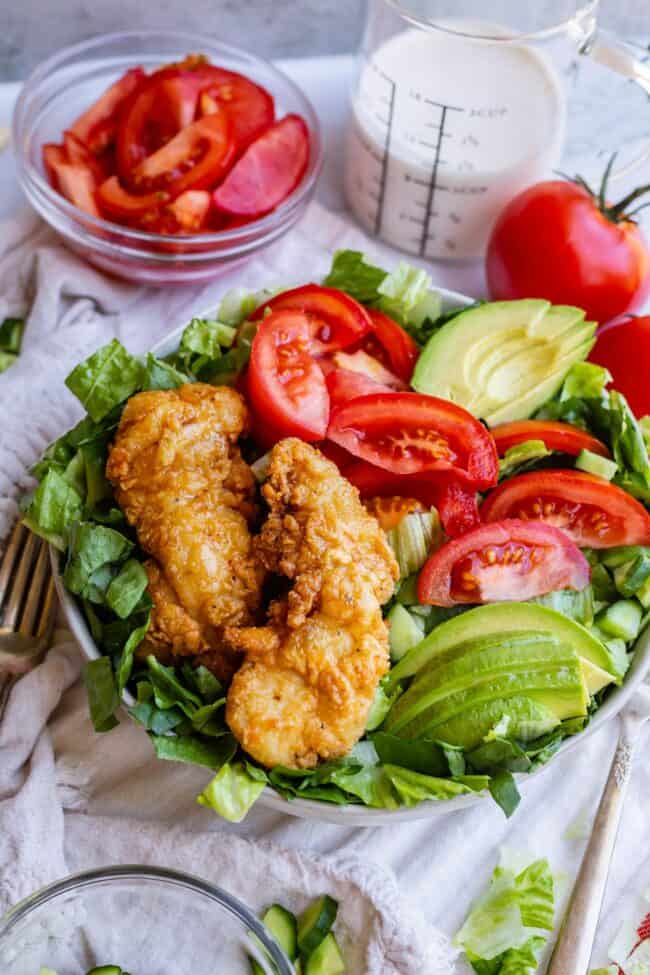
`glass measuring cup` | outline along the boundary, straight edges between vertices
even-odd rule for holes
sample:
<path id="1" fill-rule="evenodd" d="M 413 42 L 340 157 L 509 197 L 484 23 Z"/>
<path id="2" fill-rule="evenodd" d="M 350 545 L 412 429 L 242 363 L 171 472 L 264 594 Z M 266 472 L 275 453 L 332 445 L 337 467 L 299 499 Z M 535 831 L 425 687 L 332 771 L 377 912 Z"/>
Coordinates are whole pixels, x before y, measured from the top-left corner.
<path id="1" fill-rule="evenodd" d="M 348 205 L 366 230 L 398 248 L 428 259 L 466 260 L 482 257 L 496 215 L 517 192 L 559 169 L 593 178 L 602 172 L 611 153 L 619 152 L 614 179 L 644 157 L 643 144 L 650 135 L 650 65 L 642 62 L 644 51 L 605 34 L 599 26 L 599 0 L 548 0 L 530 5 L 517 0 L 492 0 L 487 15 L 484 0 L 370 0 L 347 139 L 344 178 Z"/>

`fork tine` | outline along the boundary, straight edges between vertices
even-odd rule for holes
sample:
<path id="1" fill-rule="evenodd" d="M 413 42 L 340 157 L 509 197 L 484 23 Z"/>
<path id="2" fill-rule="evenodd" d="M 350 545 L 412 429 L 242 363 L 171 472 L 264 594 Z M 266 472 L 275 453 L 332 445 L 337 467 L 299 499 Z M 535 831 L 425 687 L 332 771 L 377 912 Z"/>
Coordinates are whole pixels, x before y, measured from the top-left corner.
<path id="1" fill-rule="evenodd" d="M 39 639 L 43 641 L 45 648 L 49 647 L 50 641 L 55 624 L 57 608 L 56 596 L 56 592 L 53 578 L 50 574 L 46 587 L 36 634 Z"/>
<path id="2" fill-rule="evenodd" d="M 42 541 L 30 532 L 21 554 L 15 574 L 13 578 L 10 592 L 4 608 L 2 620 L 4 626 L 15 630 L 21 606 L 27 591 L 27 587 L 36 551 Z"/>
<path id="3" fill-rule="evenodd" d="M 41 543 L 36 560 L 33 575 L 30 581 L 27 597 L 19 624 L 19 631 L 26 636 L 36 635 L 39 610 L 47 595 L 46 588 L 50 569 L 49 564 L 49 554 L 46 546 Z"/>
<path id="4" fill-rule="evenodd" d="M 28 531 L 22 522 L 19 521 L 14 528 L 4 555 L 0 563 L 0 607 L 3 605 L 4 599 L 12 577 L 16 563 L 27 539 Z"/>

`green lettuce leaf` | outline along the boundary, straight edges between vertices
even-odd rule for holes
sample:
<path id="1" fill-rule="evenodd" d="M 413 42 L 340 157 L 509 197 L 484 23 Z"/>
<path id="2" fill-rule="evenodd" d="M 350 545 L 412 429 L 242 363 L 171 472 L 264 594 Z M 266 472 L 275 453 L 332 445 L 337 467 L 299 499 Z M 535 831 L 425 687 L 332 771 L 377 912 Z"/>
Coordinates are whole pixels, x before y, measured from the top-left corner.
<path id="1" fill-rule="evenodd" d="M 67 537 L 73 525 L 83 516 L 83 502 L 79 494 L 62 474 L 52 468 L 47 473 L 37 488 L 24 514 L 25 524 L 33 531 L 62 551 L 65 550 Z"/>
<path id="2" fill-rule="evenodd" d="M 388 276 L 388 272 L 367 262 L 362 252 L 349 250 L 337 250 L 334 255 L 332 266 L 323 283 L 327 286 L 344 291 L 360 302 L 370 304 L 380 300 L 379 287 Z"/>
<path id="3" fill-rule="evenodd" d="M 423 774 L 399 767 L 386 764 L 384 769 L 403 805 L 414 806 L 423 801 L 430 800 L 444 800 L 476 791 L 472 786 L 480 784 L 473 781 L 471 785 L 459 780 L 447 779 Z M 481 787 L 487 786 L 487 777 L 481 781 Z"/>
<path id="4" fill-rule="evenodd" d="M 84 682 L 87 689 L 90 714 L 94 730 L 100 733 L 112 730 L 118 723 L 114 713 L 119 705 L 120 701 L 110 658 L 104 656 L 87 663 L 84 672 Z"/>
<path id="5" fill-rule="evenodd" d="M 377 289 L 380 297 L 378 303 L 380 308 L 403 325 L 409 325 L 417 329 L 427 320 L 432 323 L 440 316 L 442 308 L 440 295 L 431 289 L 431 278 L 424 269 L 415 267 L 401 261 L 395 270 L 386 276 Z"/>
<path id="6" fill-rule="evenodd" d="M 117 678 L 118 692 L 121 698 L 121 696 L 130 678 L 132 671 L 135 651 L 144 638 L 148 630 L 150 623 L 150 613 L 147 613 L 145 621 L 140 625 L 133 629 L 125 643 L 123 648 L 117 669 Z"/>
<path id="7" fill-rule="evenodd" d="M 173 667 L 167 667 L 161 663 L 151 654 L 146 661 L 149 674 L 149 679 L 154 689 L 154 694 L 157 706 L 163 709 L 169 707 L 177 706 L 190 718 L 202 705 L 201 698 L 181 682 Z"/>
<path id="8" fill-rule="evenodd" d="M 439 744 L 432 741 L 403 739 L 384 732 L 376 732 L 371 736 L 371 740 L 382 763 L 414 771 L 426 775 L 436 777 L 443 777 L 450 774 L 448 762 L 444 752 Z"/>
<path id="9" fill-rule="evenodd" d="M 231 348 L 237 330 L 233 327 L 216 320 L 193 318 L 190 323 L 185 329 L 182 335 L 179 347 L 179 352 L 190 352 L 212 359 L 218 358 L 221 354 L 221 347 Z"/>
<path id="10" fill-rule="evenodd" d="M 455 944 L 463 948 L 476 971 L 482 975 L 532 972 L 536 967 L 538 954 L 545 942 L 545 938 L 539 936 L 539 931 L 552 931 L 555 907 L 554 892 L 554 881 L 547 859 L 532 862 L 517 874 L 502 864 L 495 869 L 488 890 L 476 902 L 454 940 Z"/>
<path id="11" fill-rule="evenodd" d="M 168 390 L 177 388 L 187 383 L 194 382 L 193 378 L 178 369 L 170 363 L 160 359 L 149 353 L 146 360 L 142 388 L 146 390 Z"/>
<path id="12" fill-rule="evenodd" d="M 515 781 L 511 772 L 505 769 L 499 769 L 492 774 L 489 784 L 489 791 L 493 798 L 501 808 L 508 819 L 511 816 L 519 805 L 521 798 Z"/>
<path id="13" fill-rule="evenodd" d="M 223 687 L 221 683 L 212 672 L 202 665 L 195 667 L 190 664 L 185 664 L 182 669 L 183 676 L 196 692 L 202 700 L 208 703 L 213 703 L 218 699 L 223 697 Z"/>
<path id="14" fill-rule="evenodd" d="M 588 362 L 580 362 L 573 365 L 567 374 L 560 392 L 560 400 L 565 401 L 573 398 L 588 399 L 602 399 L 606 394 L 607 385 L 612 382 L 612 376 L 604 367 Z"/>
<path id="15" fill-rule="evenodd" d="M 233 288 L 228 291 L 222 299 L 216 316 L 220 322 L 235 328 L 241 325 L 245 320 L 249 318 L 262 302 L 271 295 L 271 292 L 252 292 L 242 288 Z"/>
<path id="16" fill-rule="evenodd" d="M 111 528 L 87 522 L 80 522 L 75 525 L 70 533 L 69 558 L 63 577 L 66 586 L 71 592 L 93 601 L 103 601 L 97 598 L 97 592 L 105 593 L 114 574 L 113 567 L 127 558 L 134 547 L 132 542 L 125 536 Z M 105 571 L 98 575 L 101 569 Z"/>
<path id="17" fill-rule="evenodd" d="M 4 319 L 0 326 L 0 374 L 7 369 L 15 362 L 20 352 L 25 324 L 24 320 L 19 318 L 12 317 Z"/>
<path id="18" fill-rule="evenodd" d="M 265 787 L 265 780 L 256 775 L 252 775 L 249 767 L 242 763 L 225 763 L 215 777 L 197 798 L 197 802 L 204 807 L 212 809 L 223 818 L 231 822 L 238 822 L 242 821 Z"/>
<path id="19" fill-rule="evenodd" d="M 141 388 L 144 376 L 144 369 L 140 361 L 128 353 L 118 340 L 114 339 L 77 366 L 66 379 L 66 385 L 80 401 L 93 421 L 98 422 L 105 418 L 109 413 Z"/>
<path id="20" fill-rule="evenodd" d="M 188 735 L 160 735 L 150 734 L 157 757 L 164 760 L 193 764 L 214 770 L 226 768 L 237 750 L 237 742 L 232 735 L 225 735 L 221 738 L 211 739 L 207 741 Z"/>
<path id="21" fill-rule="evenodd" d="M 383 766 L 367 767 L 356 770 L 342 768 L 334 770 L 330 773 L 329 782 L 337 786 L 346 793 L 361 799 L 364 805 L 376 808 L 396 809 L 400 806 L 390 778 Z"/>
<path id="22" fill-rule="evenodd" d="M 126 619 L 134 611 L 147 587 L 148 577 L 142 565 L 135 559 L 130 559 L 121 566 L 118 573 L 111 581 L 106 593 L 106 603 L 119 618 Z"/>

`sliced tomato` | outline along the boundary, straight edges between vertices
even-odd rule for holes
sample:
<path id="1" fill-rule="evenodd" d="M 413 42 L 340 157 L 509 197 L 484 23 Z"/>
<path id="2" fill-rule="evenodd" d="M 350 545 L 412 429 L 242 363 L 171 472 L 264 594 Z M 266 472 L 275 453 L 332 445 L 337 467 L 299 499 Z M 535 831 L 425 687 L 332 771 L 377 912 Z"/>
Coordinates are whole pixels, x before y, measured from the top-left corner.
<path id="1" fill-rule="evenodd" d="M 132 220 L 141 218 L 146 214 L 158 215 L 159 208 L 169 200 L 169 193 L 158 191 L 138 195 L 129 192 L 122 187 L 117 176 L 114 175 L 101 184 L 98 190 L 98 199 L 101 206 L 111 216 L 127 220 Z"/>
<path id="2" fill-rule="evenodd" d="M 339 368 L 368 378 L 387 389 L 402 390 L 407 388 L 405 383 L 394 373 L 389 370 L 382 362 L 362 349 L 353 352 L 339 351 L 334 353 L 332 357 L 335 364 Z"/>
<path id="3" fill-rule="evenodd" d="M 285 436 L 298 436 L 308 441 L 322 440 L 326 432 L 329 413 L 329 397 L 324 376 L 310 352 L 311 328 L 308 318 L 299 310 L 283 309 L 271 313 L 261 322 L 252 344 L 248 375 L 248 387 L 253 407 L 258 416 Z"/>
<path id="4" fill-rule="evenodd" d="M 650 545 L 650 516 L 641 504 L 621 488 L 605 480 L 586 473 L 561 469 L 525 473 L 505 481 L 487 496 L 481 507 L 481 516 L 484 522 L 497 522 L 507 518 L 543 522 L 561 529 L 579 546 L 599 549 L 627 545 Z"/>
<path id="5" fill-rule="evenodd" d="M 366 309 L 359 303 L 340 290 L 314 284 L 303 286 L 280 293 L 259 307 L 251 317 L 254 321 L 263 318 L 267 311 L 290 308 L 302 310 L 309 320 L 311 332 L 311 352 L 316 356 L 322 356 L 351 345 L 370 331 L 371 323 Z"/>
<path id="6" fill-rule="evenodd" d="M 92 153 L 80 139 L 71 131 L 66 131 L 64 134 L 64 145 L 68 161 L 73 164 L 81 165 L 91 170 L 95 179 L 96 184 L 99 185 L 108 175 L 106 164 L 104 159 Z"/>
<path id="7" fill-rule="evenodd" d="M 193 69 L 204 85 L 198 111 L 205 115 L 212 114 L 215 110 L 215 105 L 221 106 L 228 114 L 231 120 L 233 137 L 238 155 L 275 122 L 275 110 L 273 96 L 262 87 L 243 75 L 213 65 L 203 64 Z"/>
<path id="8" fill-rule="evenodd" d="M 369 394 L 383 392 L 388 393 L 392 392 L 389 388 L 358 372 L 351 372 L 345 369 L 335 368 L 327 373 L 326 379 L 332 410 L 347 403 L 352 400 Z"/>
<path id="9" fill-rule="evenodd" d="M 445 533 L 451 537 L 461 535 L 480 524 L 476 492 L 447 473 L 436 472 L 402 475 L 391 473 L 364 461 L 358 461 L 341 468 L 344 475 L 359 491 L 362 499 L 399 496 L 416 499 L 428 507 L 434 507 L 438 510 Z"/>
<path id="10" fill-rule="evenodd" d="M 170 217 L 176 227 L 176 232 L 195 233 L 202 229 L 206 222 L 211 205 L 211 197 L 209 192 L 205 190 L 186 190 L 165 208 L 166 216 Z"/>
<path id="11" fill-rule="evenodd" d="M 413 498 L 407 498 L 396 496 L 370 498 L 365 504 L 366 509 L 377 519 L 381 528 L 387 532 L 397 527 L 409 514 L 426 511 L 427 507 L 418 500 Z"/>
<path id="12" fill-rule="evenodd" d="M 71 125 L 69 130 L 88 147 L 91 152 L 99 154 L 115 141 L 121 110 L 139 87 L 145 82 L 146 76 L 142 68 L 138 67 L 129 70 L 103 93 L 98 100 Z"/>
<path id="13" fill-rule="evenodd" d="M 167 143 L 184 128 L 192 124 L 195 118 L 199 96 L 199 88 L 193 78 L 177 68 L 164 68 L 150 76 L 124 109 L 118 132 L 116 161 L 121 180 L 129 187 L 135 169 L 147 158 Z"/>
<path id="14" fill-rule="evenodd" d="M 453 472 L 456 477 L 480 490 L 496 484 L 498 473 L 498 460 L 493 438 L 484 426 L 463 408 L 443 399 L 412 392 L 396 392 L 365 396 L 337 409 L 330 418 L 327 437 L 356 456 L 396 474 L 410 474 L 436 470 Z"/>
<path id="15" fill-rule="evenodd" d="M 57 170 L 60 165 L 66 165 L 69 161 L 64 145 L 52 143 L 45 143 L 42 148 L 42 152 L 43 164 L 48 181 L 53 188 L 59 189 L 57 174 Z"/>
<path id="16" fill-rule="evenodd" d="M 316 445 L 322 454 L 336 465 L 341 473 L 344 474 L 346 469 L 359 462 L 346 451 L 330 441 L 325 440 Z"/>
<path id="17" fill-rule="evenodd" d="M 66 163 L 58 165 L 56 169 L 56 177 L 59 190 L 71 203 L 84 212 L 94 217 L 102 217 L 96 201 L 96 183 L 94 175 L 90 169 L 79 164 Z"/>
<path id="18" fill-rule="evenodd" d="M 565 533 L 547 524 L 508 519 L 479 527 L 458 538 L 446 543 L 431 556 L 421 571 L 418 581 L 418 598 L 421 603 L 441 606 L 506 601 L 524 601 L 555 590 L 567 588 L 582 590 L 590 581 L 590 567 L 585 557 Z"/>
<path id="19" fill-rule="evenodd" d="M 507 450 L 516 445 L 531 440 L 543 441 L 548 450 L 561 452 L 576 456 L 584 449 L 608 458 L 609 452 L 605 444 L 576 427 L 564 422 L 537 420 L 525 420 L 501 424 L 493 428 L 491 432 L 494 438 L 499 456 L 503 456 Z"/>
<path id="20" fill-rule="evenodd" d="M 163 189 L 174 197 L 189 189 L 209 189 L 224 175 L 234 156 L 234 145 L 230 135 L 228 117 L 223 111 L 201 119 L 184 128 L 172 139 L 161 148 L 145 159 L 133 170 L 132 184 L 144 193 Z"/>
<path id="21" fill-rule="evenodd" d="M 404 383 L 408 384 L 411 378 L 415 364 L 420 354 L 420 350 L 417 344 L 400 325 L 387 315 L 377 309 L 369 309 L 369 314 L 372 324 L 372 333 L 385 352 L 391 369 Z"/>
<path id="22" fill-rule="evenodd" d="M 260 135 L 252 142 L 213 195 L 215 206 L 221 211 L 230 215 L 254 217 L 268 213 L 280 204 L 298 185 L 307 167 L 310 152 L 309 132 L 303 119 L 297 115 L 288 115 Z"/>

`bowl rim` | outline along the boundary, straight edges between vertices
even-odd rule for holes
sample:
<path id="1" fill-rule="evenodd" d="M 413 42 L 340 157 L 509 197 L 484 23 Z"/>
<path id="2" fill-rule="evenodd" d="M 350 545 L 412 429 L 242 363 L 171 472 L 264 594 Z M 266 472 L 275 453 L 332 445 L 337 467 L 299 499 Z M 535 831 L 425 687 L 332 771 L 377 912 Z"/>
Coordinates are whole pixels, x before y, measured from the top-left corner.
<path id="1" fill-rule="evenodd" d="M 171 242 L 188 249 L 179 254 L 154 251 L 156 260 L 165 263 L 206 259 L 205 251 L 216 245 L 248 244 L 251 233 L 262 237 L 290 219 L 310 197 L 323 167 L 324 151 L 320 119 L 310 99 L 299 85 L 272 62 L 242 48 L 190 32 L 137 30 L 103 34 L 64 48 L 42 62 L 29 76 L 23 85 L 13 110 L 11 128 L 19 181 L 24 191 L 31 190 L 45 199 L 46 203 L 72 221 L 81 232 L 106 243 L 106 234 L 120 236 L 120 241 L 107 240 L 112 246 L 141 245 L 132 255 L 141 258 L 147 252 L 146 245 L 151 249 Z M 301 104 L 301 113 L 305 113 L 310 135 L 310 156 L 306 170 L 297 186 L 276 208 L 263 216 L 239 227 L 213 233 L 170 235 L 138 230 L 83 212 L 54 189 L 39 170 L 27 157 L 24 151 L 26 106 L 33 94 L 68 58 L 87 53 L 100 53 L 103 46 L 114 43 L 145 38 L 171 42 L 180 48 L 206 50 L 241 59 L 270 73 L 274 81 L 290 90 Z M 137 64 L 138 57 L 134 54 L 133 65 Z M 132 60 L 125 57 L 125 65 Z"/>
<path id="2" fill-rule="evenodd" d="M 5 915 L 0 917 L 0 950 L 3 942 L 17 925 L 37 909 L 57 900 L 60 896 L 73 891 L 82 891 L 88 888 L 109 887 L 113 884 L 131 880 L 150 882 L 161 887 L 178 887 L 215 902 L 258 938 L 277 966 L 279 975 L 293 975 L 293 967 L 279 945 L 264 925 L 245 903 L 221 887 L 191 874 L 163 867 L 134 864 L 120 864 L 75 873 L 38 889 L 9 909 Z"/>
<path id="3" fill-rule="evenodd" d="M 311 819 L 338 825 L 370 827 L 437 817 L 472 807 L 490 798 L 484 793 L 473 793 L 443 800 L 426 800 L 413 807 L 400 807 L 394 810 L 378 809 L 352 803 L 337 805 L 315 800 L 295 798 L 287 800 L 270 786 L 266 786 L 256 803 L 262 806 L 299 818 Z M 603 704 L 597 710 L 583 730 L 565 739 L 548 762 L 530 773 L 517 773 L 515 777 L 519 786 L 525 791 L 525 783 L 544 773 L 560 755 L 570 751 L 610 719 L 616 716 L 644 681 L 650 669 L 650 625 L 637 637 L 633 661 L 620 686 L 612 688 Z M 101 656 L 75 598 L 64 587 L 59 567 L 60 552 L 50 544 L 50 555 L 55 586 L 68 624 L 84 656 L 90 661 Z M 165 355 L 174 350 L 187 323 L 172 328 L 148 350 L 157 355 Z M 438 287 L 444 311 L 471 305 L 474 299 L 461 293 Z M 121 704 L 129 706 L 135 703 L 131 694 L 125 690 Z M 215 309 L 213 304 L 203 312 L 209 315 Z"/>

